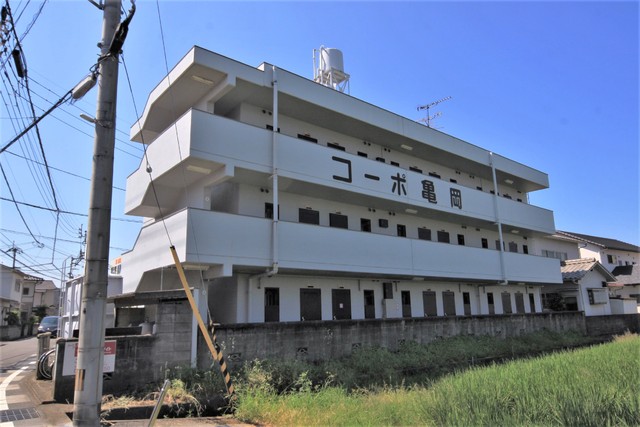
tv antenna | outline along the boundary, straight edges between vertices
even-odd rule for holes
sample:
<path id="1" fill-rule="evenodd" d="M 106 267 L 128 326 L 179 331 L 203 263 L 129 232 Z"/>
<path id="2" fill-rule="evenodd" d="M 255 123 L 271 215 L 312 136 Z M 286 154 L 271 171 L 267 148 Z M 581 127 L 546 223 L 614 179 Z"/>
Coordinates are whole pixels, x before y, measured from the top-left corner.
<path id="1" fill-rule="evenodd" d="M 435 106 L 443 102 L 452 99 L 451 95 L 441 99 L 425 105 L 419 106 L 417 108 L 418 111 L 424 110 L 428 111 L 426 117 L 419 120 L 420 122 L 424 122 L 427 127 L 431 127 L 430 125 L 432 120 L 442 115 L 442 112 L 437 112 L 433 115 L 430 115 L 430 108 Z"/>

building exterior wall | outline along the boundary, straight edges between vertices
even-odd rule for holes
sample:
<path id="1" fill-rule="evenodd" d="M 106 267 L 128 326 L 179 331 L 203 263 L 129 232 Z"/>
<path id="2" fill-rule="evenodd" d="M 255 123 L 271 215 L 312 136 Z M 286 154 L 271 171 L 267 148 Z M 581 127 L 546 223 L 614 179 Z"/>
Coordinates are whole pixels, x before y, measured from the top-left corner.
<path id="1" fill-rule="evenodd" d="M 256 69 L 197 47 L 191 50 L 151 94 L 141 120 L 132 127 L 132 139 L 148 144 L 146 153 L 155 170 L 152 190 L 144 164 L 127 179 L 126 213 L 147 218 L 132 251 L 123 255 L 124 293 L 179 288 L 167 240 L 168 233 L 193 288 L 208 287 L 208 302 L 216 321 L 227 323 L 265 321 L 265 287 L 279 289 L 279 321 L 302 321 L 301 296 L 320 290 L 319 318 L 330 321 L 335 315 L 333 295 L 349 295 L 349 300 L 337 302 L 342 317 L 350 304 L 350 319 L 364 319 L 365 291 L 373 291 L 373 303 L 366 309 L 377 318 L 424 317 L 423 292 L 437 291 L 437 315 L 445 315 L 443 292 L 447 292 L 447 309 L 457 315 L 490 313 L 485 292 L 495 292 L 492 312 L 503 313 L 503 299 L 513 312 L 540 312 L 540 285 L 561 282 L 559 262 L 531 252 L 537 239 L 555 232 L 553 212 L 529 203 L 528 193 L 549 187 L 547 175 L 539 171 L 280 69 L 264 64 Z M 180 89 L 180 109 L 165 115 L 166 92 L 170 85 Z M 395 291 L 384 299 L 382 283 L 391 283 Z M 505 240 L 500 244 L 499 223 Z M 203 77 L 212 83 L 202 87 Z M 258 277 L 269 270 L 269 278 Z"/>

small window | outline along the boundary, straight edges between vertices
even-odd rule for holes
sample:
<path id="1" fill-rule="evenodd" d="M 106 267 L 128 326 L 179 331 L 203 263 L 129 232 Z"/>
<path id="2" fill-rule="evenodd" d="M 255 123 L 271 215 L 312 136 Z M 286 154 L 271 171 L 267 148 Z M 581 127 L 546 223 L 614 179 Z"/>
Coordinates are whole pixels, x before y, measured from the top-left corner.
<path id="1" fill-rule="evenodd" d="M 264 214 L 265 218 L 272 219 L 273 219 L 273 203 L 267 203 L 269 202 L 265 203 Z"/>
<path id="2" fill-rule="evenodd" d="M 366 218 L 361 218 L 360 223 L 361 221 L 361 231 L 367 232 L 371 232 L 371 220 Z"/>
<path id="3" fill-rule="evenodd" d="M 518 251 L 517 243 L 513 242 L 509 242 L 509 252 L 517 253 Z"/>
<path id="4" fill-rule="evenodd" d="M 299 139 L 303 139 L 303 140 L 315 143 L 319 142 L 318 141 L 317 139 L 312 137 L 308 134 L 299 134 L 297 135 Z"/>
<path id="5" fill-rule="evenodd" d="M 384 163 L 386 162 L 385 158 L 381 157 L 376 157 L 376 161 L 378 161 Z"/>
<path id="6" fill-rule="evenodd" d="M 434 172 L 429 172 L 428 175 L 432 177 L 439 178 L 440 178 L 442 177 L 438 174 Z"/>
<path id="7" fill-rule="evenodd" d="M 319 212 L 315 210 L 309 209 L 300 208 L 299 211 L 299 222 L 302 223 L 319 225 Z"/>
<path id="8" fill-rule="evenodd" d="M 457 237 L 458 245 L 465 245 L 465 236 L 462 234 L 458 234 Z"/>
<path id="9" fill-rule="evenodd" d="M 413 167 L 408 168 L 412 171 L 420 173 L 424 172 L 421 170 L 423 169 L 421 169 L 417 167 L 411 166 Z"/>
<path id="10" fill-rule="evenodd" d="M 477 186 L 476 189 L 482 191 L 483 189 L 483 187 L 481 186 Z"/>
<path id="11" fill-rule="evenodd" d="M 523 253 L 525 254 L 529 254 L 528 247 L 528 245 L 523 245 Z"/>
<path id="12" fill-rule="evenodd" d="M 23 295 L 29 295 L 29 288 L 27 287 L 23 287 L 22 292 Z"/>
<path id="13" fill-rule="evenodd" d="M 379 219 L 378 223 L 380 228 L 388 228 L 388 220 L 386 219 Z"/>
<path id="14" fill-rule="evenodd" d="M 431 230 L 426 228 L 418 228 L 418 238 L 422 240 L 431 240 Z"/>
<path id="15" fill-rule="evenodd" d="M 368 158 L 368 154 L 364 152 L 359 151 L 358 150 L 357 155 L 361 157 Z"/>
<path id="16" fill-rule="evenodd" d="M 398 224 L 397 227 L 397 235 L 400 237 L 406 237 L 406 226 L 401 224 Z"/>
<path id="17" fill-rule="evenodd" d="M 401 165 L 398 162 L 390 161 L 390 164 L 393 166 L 399 167 Z"/>
<path id="18" fill-rule="evenodd" d="M 345 151 L 345 147 L 342 146 L 336 143 L 327 142 L 327 147 L 335 149 L 342 151 Z"/>
<path id="19" fill-rule="evenodd" d="M 348 217 L 345 215 L 334 213 L 330 213 L 330 226 L 332 227 L 348 229 Z"/>
<path id="20" fill-rule="evenodd" d="M 274 129 L 272 125 L 267 124 L 266 127 L 266 129 L 273 131 L 273 129 Z M 278 127 L 278 133 L 280 133 L 280 127 Z"/>
<path id="21" fill-rule="evenodd" d="M 457 183 L 457 180 L 455 179 L 450 179 L 450 182 L 453 183 Z"/>
<path id="22" fill-rule="evenodd" d="M 500 240 L 495 240 L 495 246 L 496 250 L 501 250 L 500 245 Z"/>
<path id="23" fill-rule="evenodd" d="M 481 241 L 482 248 L 488 248 L 488 240 L 486 238 L 482 238 Z"/>
<path id="24" fill-rule="evenodd" d="M 445 231 L 439 231 L 438 230 L 437 235 L 438 242 L 446 243 L 450 243 L 450 240 L 449 233 Z"/>

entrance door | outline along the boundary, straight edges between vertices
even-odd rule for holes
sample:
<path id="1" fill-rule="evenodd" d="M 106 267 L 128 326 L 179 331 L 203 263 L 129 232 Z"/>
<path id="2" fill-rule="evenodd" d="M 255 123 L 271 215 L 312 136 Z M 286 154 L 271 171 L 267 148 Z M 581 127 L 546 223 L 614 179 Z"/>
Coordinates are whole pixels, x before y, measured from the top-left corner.
<path id="1" fill-rule="evenodd" d="M 411 317 L 411 306 L 410 291 L 401 291 L 402 313 L 402 317 Z"/>
<path id="2" fill-rule="evenodd" d="M 306 288 L 300 290 L 300 305 L 301 321 L 318 320 L 322 320 L 321 307 L 321 289 Z"/>
<path id="3" fill-rule="evenodd" d="M 436 293 L 433 291 L 423 291 L 423 305 L 425 316 L 437 316 Z"/>
<path id="4" fill-rule="evenodd" d="M 371 319 L 375 318 L 375 305 L 374 290 L 364 290 L 364 311 L 365 319 Z"/>
<path id="5" fill-rule="evenodd" d="M 534 313 L 536 312 L 535 302 L 535 298 L 533 294 L 529 294 L 529 299 L 531 312 Z"/>
<path id="6" fill-rule="evenodd" d="M 494 301 L 494 297 L 492 292 L 489 292 L 486 294 L 487 296 L 488 310 L 490 315 L 496 314 L 495 313 L 495 308 Z"/>
<path id="7" fill-rule="evenodd" d="M 470 292 L 463 292 L 463 299 L 464 315 L 471 315 Z"/>
<path id="8" fill-rule="evenodd" d="M 351 307 L 350 290 L 346 289 L 332 289 L 332 296 L 333 318 L 335 320 L 347 319 L 351 319 Z"/>
<path id="9" fill-rule="evenodd" d="M 503 313 L 506 314 L 511 314 L 512 312 L 512 307 L 510 293 L 504 291 L 501 295 L 502 302 L 503 308 Z"/>
<path id="10" fill-rule="evenodd" d="M 279 288 L 265 288 L 265 322 L 279 322 Z"/>
<path id="11" fill-rule="evenodd" d="M 516 309 L 516 313 L 523 313 L 525 312 L 524 303 L 524 297 L 522 293 L 516 293 L 515 295 Z"/>
<path id="12" fill-rule="evenodd" d="M 443 297 L 444 315 L 447 316 L 455 316 L 456 314 L 455 303 L 455 296 L 454 292 L 448 291 L 444 291 L 443 293 Z"/>

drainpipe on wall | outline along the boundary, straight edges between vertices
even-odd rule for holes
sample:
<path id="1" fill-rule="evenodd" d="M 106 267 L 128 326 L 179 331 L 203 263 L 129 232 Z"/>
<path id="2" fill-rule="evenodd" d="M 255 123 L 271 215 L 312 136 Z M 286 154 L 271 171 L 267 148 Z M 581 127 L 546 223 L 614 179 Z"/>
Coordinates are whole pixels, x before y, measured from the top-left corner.
<path id="1" fill-rule="evenodd" d="M 499 213 L 498 202 L 498 186 L 497 182 L 495 166 L 493 160 L 493 153 L 489 151 L 489 162 L 491 167 L 494 190 L 494 207 L 496 222 L 498 228 L 499 238 L 500 262 L 502 278 L 502 282 L 499 283 L 502 285 L 508 285 L 508 281 L 506 275 L 505 261 L 504 254 L 504 243 L 502 229 L 502 225 Z"/>
<path id="2" fill-rule="evenodd" d="M 276 73 L 276 67 L 272 66 L 273 105 L 272 112 L 273 121 L 272 140 L 272 173 L 271 177 L 272 183 L 272 203 L 273 207 L 272 222 L 272 264 L 270 269 L 263 273 L 255 275 L 249 277 L 247 287 L 247 309 L 246 320 L 249 321 L 249 314 L 251 310 L 250 299 L 252 285 L 257 279 L 257 285 L 260 289 L 262 279 L 266 277 L 271 277 L 278 274 L 279 264 L 279 248 L 278 233 L 279 209 L 278 168 L 277 158 L 278 120 L 278 85 Z"/>

